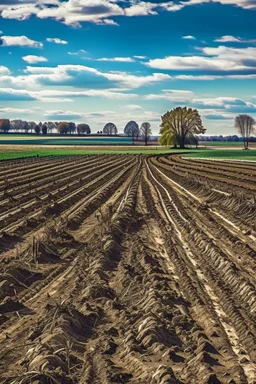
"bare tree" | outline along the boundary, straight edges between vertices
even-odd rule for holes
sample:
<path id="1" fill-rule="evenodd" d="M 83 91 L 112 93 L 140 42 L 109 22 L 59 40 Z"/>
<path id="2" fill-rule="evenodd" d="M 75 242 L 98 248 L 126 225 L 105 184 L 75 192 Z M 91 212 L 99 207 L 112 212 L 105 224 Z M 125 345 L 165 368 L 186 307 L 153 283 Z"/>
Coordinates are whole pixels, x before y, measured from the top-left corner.
<path id="1" fill-rule="evenodd" d="M 52 133 L 53 130 L 57 128 L 58 124 L 55 122 L 48 121 L 50 122 L 46 122 L 42 125 L 46 126 L 46 132 L 47 134 L 49 130 L 49 133 Z"/>
<path id="2" fill-rule="evenodd" d="M 108 123 L 104 126 L 103 131 L 103 133 L 109 135 L 116 135 L 117 133 L 117 128 L 115 124 L 113 123 Z"/>
<path id="3" fill-rule="evenodd" d="M 246 114 L 241 114 L 235 117 L 235 127 L 241 136 L 242 136 L 244 144 L 244 149 L 248 150 L 249 143 L 249 139 L 252 134 L 256 132 L 255 125 L 256 123 L 254 119 L 250 116 Z"/>
<path id="4" fill-rule="evenodd" d="M 29 121 L 28 124 L 28 130 L 30 130 L 32 134 L 33 131 L 37 132 L 36 131 L 35 129 L 37 125 L 34 121 Z"/>
<path id="5" fill-rule="evenodd" d="M 148 122 L 143 122 L 140 129 L 140 133 L 144 140 L 145 144 L 146 147 L 148 143 L 149 138 L 152 133 L 151 128 L 151 124 Z"/>
<path id="6" fill-rule="evenodd" d="M 29 123 L 27 121 L 21 120 L 12 120 L 11 123 L 11 129 L 14 130 L 18 131 L 22 131 L 24 130 L 27 134 L 29 127 Z"/>
<path id="7" fill-rule="evenodd" d="M 133 145 L 134 144 L 134 140 L 136 136 L 138 139 L 139 133 L 139 128 L 138 124 L 134 121 L 131 121 L 127 123 L 124 129 L 124 133 L 128 136 L 132 137 L 133 141 Z"/>

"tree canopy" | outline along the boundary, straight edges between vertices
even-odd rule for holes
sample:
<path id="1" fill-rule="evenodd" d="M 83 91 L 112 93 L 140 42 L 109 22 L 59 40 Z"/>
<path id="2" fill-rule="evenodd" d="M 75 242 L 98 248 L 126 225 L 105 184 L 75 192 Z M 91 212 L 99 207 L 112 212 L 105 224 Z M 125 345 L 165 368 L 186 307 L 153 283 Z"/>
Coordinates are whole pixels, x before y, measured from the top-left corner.
<path id="1" fill-rule="evenodd" d="M 203 126 L 202 120 L 200 115 L 197 109 L 195 109 L 184 107 L 178 107 L 170 111 L 167 111 L 161 118 L 162 120 L 160 132 L 161 134 L 160 143 L 163 145 L 179 145 L 181 149 L 185 147 L 186 139 L 192 138 L 194 135 L 199 134 L 205 133 L 206 130 Z"/>
<path id="2" fill-rule="evenodd" d="M 10 120 L 8 119 L 1 119 L 0 122 L 0 130 L 3 130 L 6 134 L 9 131 L 10 127 Z"/>
<path id="3" fill-rule="evenodd" d="M 110 122 L 106 124 L 103 129 L 103 133 L 109 135 L 116 135 L 118 131 L 116 125 L 113 123 Z"/>
<path id="4" fill-rule="evenodd" d="M 60 122 L 57 127 L 57 129 L 59 133 L 59 134 L 64 135 L 62 134 L 67 134 L 69 131 L 69 124 L 66 122 Z"/>
<path id="5" fill-rule="evenodd" d="M 136 136 L 138 139 L 139 133 L 139 128 L 138 124 L 134 121 L 131 121 L 127 123 L 124 129 L 124 133 L 128 136 L 133 137 L 133 140 Z"/>
<path id="6" fill-rule="evenodd" d="M 77 125 L 77 131 L 78 135 L 83 134 L 90 134 L 91 132 L 90 126 L 89 125 L 84 123 L 81 123 Z"/>

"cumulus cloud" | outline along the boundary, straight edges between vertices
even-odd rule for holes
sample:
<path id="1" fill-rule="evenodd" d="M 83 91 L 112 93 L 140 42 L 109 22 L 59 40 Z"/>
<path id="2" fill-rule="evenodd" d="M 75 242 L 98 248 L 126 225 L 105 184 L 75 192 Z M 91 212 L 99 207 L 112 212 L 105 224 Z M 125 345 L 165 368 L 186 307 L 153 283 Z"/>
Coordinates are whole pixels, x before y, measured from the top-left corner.
<path id="1" fill-rule="evenodd" d="M 43 45 L 42 43 L 31 39 L 26 36 L 0 36 L 0 47 L 1 45 L 6 46 L 18 46 L 25 47 L 23 46 L 37 48 L 43 47 Z"/>
<path id="2" fill-rule="evenodd" d="M 242 100 L 243 99 L 232 97 L 197 97 L 192 91 L 188 90 L 162 90 L 162 92 L 158 94 L 149 94 L 143 97 L 147 100 L 166 100 L 171 101 L 174 105 L 178 104 L 185 105 L 202 110 L 212 110 L 216 110 L 217 115 L 230 112 L 239 113 L 256 113 L 256 105 L 250 102 Z M 207 114 L 213 114 L 211 113 L 207 111 Z"/>
<path id="3" fill-rule="evenodd" d="M 86 88 L 92 88 L 92 86 L 99 88 L 108 88 L 134 89 L 165 81 L 172 80 L 170 75 L 162 73 L 155 73 L 148 75 L 135 75 L 128 72 L 115 71 L 109 72 L 100 71 L 94 68 L 82 65 L 59 65 L 55 67 L 39 67 L 27 66 L 24 75 L 20 76 L 10 76 L 0 77 L 0 86 L 6 86 L 9 82 L 12 86 L 26 88 L 28 87 L 33 88 L 43 85 L 64 85 L 81 87 Z"/>
<path id="4" fill-rule="evenodd" d="M 123 16 L 130 17 L 139 16 L 156 15 L 162 11 L 174 12 L 183 8 L 185 5 L 180 2 L 179 4 L 173 1 L 163 2 L 155 2 L 137 1 L 135 4 L 134 0 L 121 1 L 113 0 L 87 0 L 86 2 L 83 0 L 69 0 L 64 2 L 60 0 L 39 0 L 31 1 L 15 0 L 10 4 L 0 5 L 1 17 L 11 19 L 24 20 L 34 15 L 41 19 L 48 18 L 53 18 L 66 24 L 75 26 L 79 26 L 79 22 L 89 22 L 106 25 L 118 25 L 112 18 L 116 16 Z"/>
<path id="5" fill-rule="evenodd" d="M 180 10 L 187 6 L 191 6 L 204 3 L 220 3 L 224 5 L 232 5 L 247 9 L 256 9 L 256 5 L 255 0 L 192 0 L 184 1 L 180 0 L 176 1 L 161 1 L 152 2 L 136 0 L 85 0 L 69 0 L 65 1 L 57 0 L 13 0 L 0 5 L 0 10 L 2 18 L 24 20 L 34 15 L 41 19 L 48 18 L 53 18 L 68 25 L 79 26 L 79 22 L 89 22 L 106 25 L 117 25 L 113 18 L 117 16 L 124 16 L 128 17 L 156 15 L 163 11 L 170 12 L 175 12 Z"/>
<path id="6" fill-rule="evenodd" d="M 4 66 L 0 66 L 0 75 L 9 75 L 10 74 L 10 70 L 6 67 Z"/>
<path id="7" fill-rule="evenodd" d="M 44 102 L 72 102 L 74 98 L 86 97 L 90 97 L 105 98 L 112 100 L 127 100 L 134 99 L 138 97 L 138 95 L 133 93 L 127 93 L 121 92 L 117 90 L 85 90 L 81 91 L 75 90 L 72 91 L 47 89 L 43 90 L 22 90 L 10 88 L 0 88 L 0 100 L 9 101 L 34 101 L 36 100 Z"/>
<path id="8" fill-rule="evenodd" d="M 22 59 L 26 62 L 32 64 L 34 64 L 40 62 L 47 62 L 48 60 L 48 59 L 42 56 L 30 55 L 26 55 L 28 56 L 23 56 Z"/>
<path id="9" fill-rule="evenodd" d="M 47 40 L 46 38 L 47 42 L 58 44 L 64 45 L 68 44 L 68 42 L 59 38 L 47 38 Z"/>
<path id="10" fill-rule="evenodd" d="M 239 71 L 243 71 L 249 69 L 254 70 L 256 63 L 256 47 L 238 48 L 232 48 L 224 46 L 220 46 L 218 47 L 210 47 L 196 48 L 204 54 L 204 56 L 169 56 L 164 58 L 152 59 L 145 63 L 148 67 L 169 70 L 196 70 Z"/>

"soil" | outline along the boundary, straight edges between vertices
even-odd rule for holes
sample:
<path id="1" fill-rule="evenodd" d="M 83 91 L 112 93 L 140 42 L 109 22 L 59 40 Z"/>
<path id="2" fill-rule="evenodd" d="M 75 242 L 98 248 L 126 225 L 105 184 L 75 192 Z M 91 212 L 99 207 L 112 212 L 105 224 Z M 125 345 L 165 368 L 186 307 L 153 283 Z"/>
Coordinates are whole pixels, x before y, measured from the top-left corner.
<path id="1" fill-rule="evenodd" d="M 185 159 L 179 156 L 100 155 L 63 158 L 44 158 L 4 162 L 0 172 L 0 374 L 0 382 L 6 384 L 116 384 L 120 383 L 141 384 L 256 384 L 256 281 L 255 277 L 256 251 L 256 165 L 249 162 L 243 163 Z"/>

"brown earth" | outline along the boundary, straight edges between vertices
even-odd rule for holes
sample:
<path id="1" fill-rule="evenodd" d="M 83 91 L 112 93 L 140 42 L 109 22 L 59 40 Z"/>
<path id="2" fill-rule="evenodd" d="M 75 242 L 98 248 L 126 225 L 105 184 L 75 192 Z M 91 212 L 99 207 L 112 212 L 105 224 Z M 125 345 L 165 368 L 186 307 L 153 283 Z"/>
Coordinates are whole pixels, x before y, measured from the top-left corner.
<path id="1" fill-rule="evenodd" d="M 254 163 L 243 163 L 184 159 L 180 156 L 101 155 L 63 158 L 41 158 L 3 162 L 0 172 L 0 273 L 0 382 L 7 384 L 115 384 L 119 383 L 142 384 L 251 384 L 256 383 L 256 293 L 255 289 L 256 239 L 256 168 Z"/>

